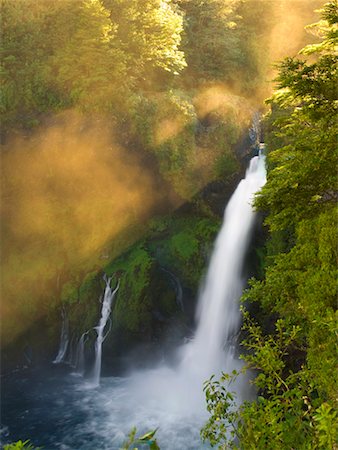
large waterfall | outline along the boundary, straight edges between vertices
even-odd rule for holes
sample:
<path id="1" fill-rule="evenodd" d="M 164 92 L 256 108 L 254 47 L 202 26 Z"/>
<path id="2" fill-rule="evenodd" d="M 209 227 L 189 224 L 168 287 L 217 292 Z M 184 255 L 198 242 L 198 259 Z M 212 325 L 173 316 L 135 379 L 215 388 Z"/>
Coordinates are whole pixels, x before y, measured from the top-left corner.
<path id="1" fill-rule="evenodd" d="M 109 330 L 109 318 L 114 298 L 118 288 L 118 283 L 115 289 L 110 286 L 111 279 L 107 279 L 100 316 L 96 328 L 95 362 L 90 382 L 84 377 L 68 377 L 62 396 L 67 400 L 59 401 L 59 390 L 49 389 L 45 395 L 51 396 L 56 423 L 60 416 L 69 418 L 63 422 L 62 434 L 48 448 L 60 448 L 90 450 L 94 448 L 105 450 L 118 450 L 134 425 L 140 434 L 158 427 L 157 436 L 161 450 L 195 450 L 210 449 L 208 445 L 201 442 L 199 432 L 208 417 L 202 384 L 213 375 L 219 378 L 222 371 L 229 372 L 240 369 L 242 364 L 235 354 L 236 338 L 240 325 L 239 299 L 245 283 L 243 265 L 255 219 L 252 203 L 254 195 L 265 183 L 264 155 L 253 157 L 243 180 L 239 184 L 226 208 L 222 227 L 216 240 L 206 275 L 200 291 L 197 312 L 197 325 L 195 336 L 177 350 L 176 364 L 161 363 L 153 369 L 137 370 L 124 377 L 104 377 L 100 379 L 102 350 L 102 344 Z M 85 343 L 90 344 L 89 330 L 77 340 L 76 373 L 84 373 Z M 59 353 L 55 361 L 63 361 L 67 348 L 71 347 L 67 319 L 64 314 Z M 232 387 L 241 402 L 250 392 L 247 375 L 240 377 Z M 174 274 L 168 273 L 176 287 L 177 301 L 181 305 L 181 287 Z"/>
<path id="2" fill-rule="evenodd" d="M 194 340 L 185 348 L 185 358 L 183 362 L 184 368 L 188 367 L 207 376 L 213 373 L 218 373 L 222 370 L 232 370 L 233 356 L 233 348 L 231 341 L 234 333 L 238 330 L 240 319 L 238 300 L 243 288 L 243 280 L 242 276 L 243 264 L 255 216 L 252 206 L 253 195 L 264 185 L 266 178 L 264 155 L 253 157 L 244 179 L 241 181 L 226 207 L 223 224 L 216 240 L 205 281 L 200 294 L 197 313 L 198 325 Z"/>
<path id="3" fill-rule="evenodd" d="M 234 337 L 238 330 L 240 322 L 239 301 L 244 283 L 243 274 L 243 264 L 255 218 L 255 214 L 252 205 L 254 195 L 264 185 L 266 177 L 264 161 L 264 155 L 254 157 L 251 161 L 245 177 L 239 184 L 228 204 L 224 216 L 224 221 L 216 241 L 205 280 L 200 294 L 198 308 L 198 325 L 194 338 L 178 350 L 178 363 L 175 367 L 162 364 L 153 369 L 133 372 L 126 378 L 102 378 L 101 389 L 95 392 L 95 404 L 100 404 L 100 412 L 106 418 L 97 424 L 101 434 L 111 437 L 116 444 L 120 443 L 121 429 L 125 434 L 134 425 L 142 432 L 159 426 L 158 437 L 161 449 L 195 450 L 209 447 L 202 444 L 199 437 L 199 430 L 207 418 L 206 407 L 202 384 L 214 373 L 218 378 L 222 371 L 230 372 L 235 369 L 239 370 L 242 364 L 236 357 L 234 349 Z M 239 401 L 243 400 L 249 391 L 247 378 L 241 377 L 233 387 L 237 393 Z"/>

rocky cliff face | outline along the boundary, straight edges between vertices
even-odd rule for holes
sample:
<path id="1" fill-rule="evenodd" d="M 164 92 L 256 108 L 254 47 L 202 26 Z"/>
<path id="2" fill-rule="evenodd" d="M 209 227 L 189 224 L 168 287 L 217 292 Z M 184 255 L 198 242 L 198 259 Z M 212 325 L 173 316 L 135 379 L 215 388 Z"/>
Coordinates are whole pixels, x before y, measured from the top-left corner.
<path id="1" fill-rule="evenodd" d="M 113 307 L 111 329 L 103 346 L 103 369 L 110 372 L 126 366 L 126 355 L 134 354 L 133 361 L 141 365 L 148 362 L 149 358 L 170 357 L 170 349 L 190 334 L 194 324 L 195 303 L 199 284 L 207 264 L 213 241 L 217 233 L 225 205 L 245 171 L 246 161 L 255 150 L 255 139 L 250 138 L 247 130 L 243 130 L 242 137 L 233 148 L 237 164 L 230 172 L 221 168 L 219 175 L 173 213 L 166 216 L 162 215 L 153 219 L 145 230 L 140 233 L 141 239 L 132 244 L 117 257 L 108 249 L 102 257 L 100 264 L 95 263 L 90 271 L 59 274 L 57 282 L 58 288 L 51 303 L 47 298 L 41 319 L 3 351 L 3 370 L 17 365 L 22 366 L 51 361 L 57 352 L 61 325 L 60 303 L 68 315 L 70 328 L 70 339 L 67 359 L 70 363 L 81 334 L 89 330 L 87 345 L 89 360 L 92 356 L 95 334 L 93 329 L 99 317 L 101 304 L 100 299 L 104 288 L 103 273 L 113 276 L 113 281 L 120 278 L 120 288 Z M 214 118 L 212 122 L 203 125 L 204 129 L 199 131 L 198 140 L 214 139 L 222 124 Z"/>

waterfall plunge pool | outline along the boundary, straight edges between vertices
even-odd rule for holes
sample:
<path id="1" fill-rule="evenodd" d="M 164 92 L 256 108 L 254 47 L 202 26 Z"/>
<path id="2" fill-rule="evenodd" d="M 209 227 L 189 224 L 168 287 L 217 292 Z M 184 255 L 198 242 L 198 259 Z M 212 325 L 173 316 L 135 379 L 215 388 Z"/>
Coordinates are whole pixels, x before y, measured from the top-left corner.
<path id="1" fill-rule="evenodd" d="M 94 387 L 81 377 L 66 373 L 66 368 L 53 366 L 42 370 L 25 370 L 17 372 L 2 382 L 1 405 L 1 443 L 30 439 L 33 444 L 47 450 L 118 450 L 132 427 L 137 426 L 137 435 L 159 427 L 156 436 L 161 450 L 199 450 L 211 448 L 200 441 L 199 432 L 207 417 L 205 407 L 196 409 L 196 404 L 203 400 L 202 385 L 200 399 L 189 399 L 189 393 L 181 386 L 180 396 L 186 395 L 183 410 L 181 401 L 177 401 L 168 390 L 167 383 L 173 380 L 174 373 L 171 369 L 163 368 L 140 372 L 125 378 L 112 377 L 102 378 L 100 387 Z M 157 395 L 149 402 L 150 390 L 163 395 Z M 144 379 L 149 380 L 144 386 Z"/>
<path id="2" fill-rule="evenodd" d="M 34 444 L 49 450 L 57 449 L 68 450 L 118 450 L 133 426 L 137 427 L 140 434 L 158 427 L 157 437 L 161 450 L 198 450 L 210 448 L 200 441 L 199 432 L 208 417 L 203 392 L 203 383 L 214 373 L 218 379 L 222 371 L 229 373 L 242 367 L 235 355 L 231 341 L 239 326 L 240 320 L 238 301 L 243 287 L 242 270 L 245 255 L 254 223 L 254 212 L 251 205 L 253 196 L 266 182 L 264 156 L 252 157 L 245 179 L 240 182 L 226 208 L 223 224 L 215 243 L 204 285 L 198 301 L 198 325 L 193 340 L 178 349 L 179 363 L 174 369 L 164 365 L 156 368 L 135 372 L 124 378 L 102 378 L 90 383 L 81 377 L 49 371 L 45 373 L 30 372 L 17 374 L 6 382 L 6 390 L 2 395 L 2 429 L 7 431 L 9 440 L 30 439 Z M 236 392 L 239 402 L 250 396 L 249 379 L 244 376 L 237 380 L 232 390 Z M 98 341 L 102 344 L 104 324 L 110 312 L 110 302 L 102 314 L 98 329 Z M 96 364 L 96 374 L 100 374 L 101 352 Z M 106 292 L 110 299 L 113 295 L 108 282 Z M 101 344 L 96 349 L 101 351 Z"/>

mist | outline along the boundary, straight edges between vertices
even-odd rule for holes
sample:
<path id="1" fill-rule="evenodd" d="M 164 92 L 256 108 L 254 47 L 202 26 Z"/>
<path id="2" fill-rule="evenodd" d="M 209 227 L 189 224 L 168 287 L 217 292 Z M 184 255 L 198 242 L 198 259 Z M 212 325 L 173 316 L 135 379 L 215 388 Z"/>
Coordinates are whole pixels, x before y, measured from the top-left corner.
<path id="1" fill-rule="evenodd" d="M 19 332 L 20 327 L 28 328 L 29 323 L 45 312 L 40 303 L 57 294 L 56 278 L 70 270 L 78 274 L 88 268 L 104 266 L 105 259 L 123 251 L 125 245 L 131 244 L 144 231 L 145 223 L 157 209 L 164 206 L 169 212 L 178 200 L 161 184 L 153 168 L 148 166 L 137 152 L 122 147 L 116 143 L 114 127 L 103 117 L 89 118 L 69 111 L 52 119 L 53 124 L 42 128 L 28 136 L 21 135 L 10 138 L 2 151 L 2 191 L 1 212 L 3 220 L 2 237 L 2 256 L 1 260 L 3 281 L 2 316 L 6 339 Z M 119 245 L 119 237 L 131 227 L 135 227 L 130 237 L 123 236 L 123 244 Z M 30 312 L 24 309 L 29 302 Z M 36 310 L 31 310 L 33 304 Z"/>
<path id="2" fill-rule="evenodd" d="M 114 258 L 145 233 L 148 219 L 158 212 L 170 212 L 184 201 L 188 200 L 213 179 L 215 159 L 230 151 L 242 131 L 248 127 L 254 110 L 264 109 L 263 102 L 273 91 L 274 63 L 286 56 L 295 56 L 300 48 L 311 39 L 303 27 L 317 19 L 314 11 L 323 2 L 303 0 L 228 2 L 220 3 L 220 20 L 236 20 L 239 26 L 229 27 L 228 33 L 236 32 L 243 20 L 242 30 L 251 26 L 255 33 L 240 37 L 248 48 L 251 61 L 246 70 L 236 72 L 231 82 L 224 79 L 198 79 L 198 75 L 192 72 L 193 86 L 186 90 L 181 37 L 184 15 L 178 14 L 172 25 L 177 32 L 173 53 L 161 73 L 157 58 L 166 58 L 162 47 L 173 34 L 161 8 L 155 25 L 163 28 L 163 40 L 157 44 L 157 33 L 147 26 L 149 17 L 144 16 L 142 24 L 127 14 L 117 28 L 102 5 L 110 5 L 109 1 L 88 3 L 88 8 L 82 8 L 82 2 L 60 2 L 54 7 L 52 2 L 14 2 L 7 0 L 6 7 L 9 12 L 5 25 L 5 47 L 18 58 L 7 59 L 5 90 L 8 95 L 9 108 L 5 124 L 9 131 L 1 152 L 2 192 L 1 210 L 2 220 L 2 293 L 3 343 L 10 342 L 38 318 L 44 316 L 50 305 L 60 302 L 60 286 L 66 279 L 75 278 L 79 283 L 88 270 L 101 270 L 107 260 Z M 153 120 L 149 134 L 155 148 L 136 148 L 131 141 L 124 145 L 116 118 L 120 113 L 129 116 L 128 105 L 134 106 L 137 96 L 157 110 L 150 121 L 142 109 L 129 115 L 130 123 L 137 117 L 140 123 L 131 125 L 144 135 L 149 123 Z M 223 143 L 216 149 L 213 141 L 199 145 L 190 129 L 212 114 L 226 125 L 227 130 L 222 136 Z M 45 113 L 45 105 L 38 89 L 46 88 L 46 95 L 59 95 L 60 109 L 64 108 L 63 98 L 72 98 L 72 110 Z M 93 28 L 81 30 L 81 24 L 72 13 L 73 7 L 87 18 Z M 34 114 L 43 121 L 32 131 L 24 131 Z M 166 92 L 176 89 L 183 92 L 166 105 Z M 130 42 L 145 26 L 144 49 L 139 41 Z M 72 52 L 76 48 L 86 69 L 81 69 Z M 134 45 L 141 45 L 142 55 L 134 54 Z M 31 91 L 23 103 L 22 98 L 26 88 Z M 159 51 L 149 53 L 149 42 Z M 163 149 L 167 143 L 172 154 L 165 154 Z M 67 25 L 71 17 L 78 30 Z M 105 26 L 111 30 L 108 46 Z M 11 40 L 11 36 L 17 36 L 17 50 Z M 57 26 L 64 27 L 65 35 L 61 37 Z M 22 41 L 20 35 L 31 36 L 31 40 Z M 167 9 L 165 13 L 173 17 L 174 10 Z M 186 104 L 194 112 L 186 115 Z M 113 53 L 116 60 L 112 58 L 111 48 L 119 48 Z M 93 51 L 88 42 L 97 43 Z M 124 34 L 123 26 L 132 28 Z M 114 110 L 107 113 L 107 104 Z M 201 49 L 192 47 L 192 53 Z M 169 147 L 176 138 L 178 143 Z"/>

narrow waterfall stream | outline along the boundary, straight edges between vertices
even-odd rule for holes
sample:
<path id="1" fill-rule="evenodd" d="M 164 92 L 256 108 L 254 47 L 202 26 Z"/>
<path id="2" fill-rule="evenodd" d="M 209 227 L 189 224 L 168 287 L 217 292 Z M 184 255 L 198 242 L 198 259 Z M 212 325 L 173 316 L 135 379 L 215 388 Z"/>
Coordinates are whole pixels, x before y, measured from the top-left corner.
<path id="1" fill-rule="evenodd" d="M 97 334 L 97 338 L 95 344 L 95 359 L 92 377 L 92 382 L 94 386 L 98 386 L 100 382 L 101 367 L 102 353 L 102 345 L 109 331 L 105 332 L 105 328 L 110 316 L 112 304 L 114 298 L 119 288 L 119 281 L 114 291 L 110 286 L 112 278 L 105 278 L 106 285 L 103 299 L 102 304 L 101 317 L 99 323 L 95 328 Z"/>
<path id="2" fill-rule="evenodd" d="M 58 353 L 53 362 L 55 364 L 59 364 L 65 361 L 65 359 L 69 344 L 69 323 L 67 315 L 65 310 L 63 309 L 61 310 L 62 318 L 62 326 L 61 330 L 60 343 Z"/>
<path id="3" fill-rule="evenodd" d="M 177 350 L 177 366 L 170 366 L 163 363 L 152 369 L 134 371 L 125 377 L 100 377 L 102 352 L 102 344 L 107 333 L 107 325 L 113 300 L 119 285 L 113 290 L 110 285 L 111 280 L 107 279 L 100 317 L 96 330 L 97 334 L 95 350 L 94 369 L 90 380 L 63 374 L 61 365 L 59 375 L 52 374 L 48 379 L 44 376 L 34 378 L 34 383 L 23 377 L 20 388 L 30 407 L 19 416 L 15 407 L 16 396 L 11 404 L 12 412 L 8 412 L 10 423 L 17 423 L 17 438 L 34 439 L 35 444 L 51 449 L 80 450 L 118 450 L 134 425 L 140 433 L 158 428 L 157 437 L 161 450 L 193 450 L 210 449 L 209 445 L 201 442 L 199 432 L 208 417 L 202 384 L 214 374 L 218 379 L 222 371 L 229 372 L 242 366 L 235 354 L 234 337 L 238 331 L 240 324 L 239 300 L 245 281 L 243 277 L 243 265 L 255 219 L 252 203 L 253 196 L 264 185 L 266 177 L 263 154 L 252 159 L 245 177 L 239 184 L 225 210 L 224 221 L 215 243 L 208 270 L 200 292 L 197 311 L 197 327 L 194 338 Z M 87 332 L 78 340 L 76 371 L 83 374 L 84 368 L 84 348 Z M 56 360 L 62 360 L 69 340 L 65 315 L 60 347 Z M 240 401 L 246 397 L 249 382 L 244 376 L 234 387 Z"/>
<path id="4" fill-rule="evenodd" d="M 85 346 L 86 340 L 88 337 L 88 331 L 84 333 L 83 333 L 80 338 L 77 345 L 76 356 L 76 362 L 75 367 L 76 371 L 75 373 L 81 376 L 83 376 L 85 372 Z"/>

